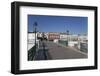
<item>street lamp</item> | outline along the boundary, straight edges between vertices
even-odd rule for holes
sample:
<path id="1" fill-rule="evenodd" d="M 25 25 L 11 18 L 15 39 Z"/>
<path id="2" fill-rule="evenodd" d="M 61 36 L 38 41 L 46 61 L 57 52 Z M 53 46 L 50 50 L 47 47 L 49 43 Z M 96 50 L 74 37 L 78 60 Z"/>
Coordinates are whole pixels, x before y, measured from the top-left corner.
<path id="1" fill-rule="evenodd" d="M 66 31 L 67 35 L 67 40 L 69 40 L 69 36 L 68 38 L 69 34 L 69 30 Z"/>
<path id="2" fill-rule="evenodd" d="M 67 30 L 67 35 L 69 35 L 69 30 Z"/>
<path id="3" fill-rule="evenodd" d="M 33 33 L 35 33 L 35 52 L 36 50 L 36 38 L 37 26 L 37 22 L 34 22 L 33 27 Z"/>

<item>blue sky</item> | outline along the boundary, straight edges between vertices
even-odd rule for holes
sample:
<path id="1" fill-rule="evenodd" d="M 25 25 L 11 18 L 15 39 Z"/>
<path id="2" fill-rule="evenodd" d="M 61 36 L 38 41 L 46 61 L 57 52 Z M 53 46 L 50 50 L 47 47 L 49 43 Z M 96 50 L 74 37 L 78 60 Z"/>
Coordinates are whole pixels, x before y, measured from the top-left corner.
<path id="1" fill-rule="evenodd" d="M 37 27 L 38 31 L 43 32 L 66 32 L 66 30 L 70 30 L 68 31 L 72 34 L 80 34 L 87 33 L 87 28 L 88 30 L 87 26 L 88 28 L 88 17 L 84 17 L 70 16 L 56 16 L 42 15 L 28 15 L 28 32 L 32 32 L 33 28 L 34 21 L 35 22 L 37 22 Z"/>

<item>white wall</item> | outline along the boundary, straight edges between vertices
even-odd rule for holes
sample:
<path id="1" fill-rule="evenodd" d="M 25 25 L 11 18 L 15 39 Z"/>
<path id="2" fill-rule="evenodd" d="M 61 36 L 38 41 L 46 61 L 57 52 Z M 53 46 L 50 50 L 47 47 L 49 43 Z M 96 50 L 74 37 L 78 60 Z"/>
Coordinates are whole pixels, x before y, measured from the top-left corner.
<path id="1" fill-rule="evenodd" d="M 0 2 L 0 76 L 14 76 L 14 75 L 10 73 L 10 66 L 11 50 L 11 28 L 10 24 L 11 26 L 11 7 L 10 3 L 15 0 L 2 0 Z M 98 53 L 99 55 L 99 70 L 93 70 L 77 71 L 70 71 L 72 72 L 67 71 L 63 72 L 47 73 L 34 74 L 34 76 L 77 76 L 75 75 L 80 76 L 99 76 L 100 74 L 100 48 Z M 99 14 L 100 12 L 100 0 L 20 0 L 21 1 L 39 2 L 50 3 L 67 4 L 81 5 L 85 5 L 98 6 L 99 8 Z M 98 43 L 100 47 L 100 34 L 99 34 Z M 23 74 L 26 76 L 33 76 L 33 74 L 25 74 L 27 75 Z M 98 16 L 99 18 L 98 19 L 100 20 L 100 14 Z M 100 29 L 100 27 L 100 26 L 99 26 L 98 25 L 99 28 Z M 100 25 L 100 22 L 99 24 L 97 24 Z M 100 32 L 100 30 L 99 30 L 99 33 Z M 18 0 L 16 0 L 17 2 Z M 22 74 L 21 76 L 23 76 Z"/>
<path id="2" fill-rule="evenodd" d="M 35 39 L 35 33 L 28 33 L 28 39 Z M 37 35 L 36 33 L 36 37 L 37 39 Z"/>
<path id="3" fill-rule="evenodd" d="M 28 33 L 28 50 L 32 48 L 35 44 L 35 33 Z M 38 45 L 39 48 L 39 40 L 37 40 L 37 32 L 36 34 L 36 42 Z"/>
<path id="4" fill-rule="evenodd" d="M 67 35 L 64 35 L 60 34 L 60 39 L 63 40 L 63 39 L 67 40 Z"/>

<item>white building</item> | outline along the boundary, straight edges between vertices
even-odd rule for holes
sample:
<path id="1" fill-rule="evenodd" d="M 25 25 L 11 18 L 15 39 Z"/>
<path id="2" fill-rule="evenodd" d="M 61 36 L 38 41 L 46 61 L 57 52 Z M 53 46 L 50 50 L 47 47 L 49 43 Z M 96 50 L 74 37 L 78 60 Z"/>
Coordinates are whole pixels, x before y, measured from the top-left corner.
<path id="1" fill-rule="evenodd" d="M 78 45 L 78 36 L 76 35 L 68 35 L 67 38 L 68 42 L 68 46 L 75 47 L 73 46 Z"/>
<path id="2" fill-rule="evenodd" d="M 37 35 L 37 37 L 42 37 L 42 32 L 38 32 Z"/>
<path id="3" fill-rule="evenodd" d="M 44 32 L 38 32 L 37 35 L 38 38 L 43 38 L 43 33 L 44 35 L 44 37 L 48 39 L 48 33 Z"/>
<path id="4" fill-rule="evenodd" d="M 45 32 L 45 36 L 48 40 L 48 32 Z"/>
<path id="5" fill-rule="evenodd" d="M 86 35 L 80 35 L 79 37 L 79 41 L 83 42 L 87 42 L 88 40 L 88 36 Z"/>
<path id="6" fill-rule="evenodd" d="M 60 33 L 60 40 L 67 40 L 68 35 L 65 33 Z"/>

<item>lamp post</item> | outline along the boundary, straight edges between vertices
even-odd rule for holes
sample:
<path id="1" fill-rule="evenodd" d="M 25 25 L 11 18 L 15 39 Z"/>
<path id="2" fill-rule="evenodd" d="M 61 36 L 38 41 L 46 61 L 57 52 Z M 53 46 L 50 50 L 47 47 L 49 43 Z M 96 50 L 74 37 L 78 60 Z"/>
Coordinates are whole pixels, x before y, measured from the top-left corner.
<path id="1" fill-rule="evenodd" d="M 69 37 L 69 30 L 66 31 L 67 35 L 67 40 L 69 40 L 68 35 Z"/>
<path id="2" fill-rule="evenodd" d="M 33 27 L 33 33 L 35 33 L 35 52 L 36 50 L 36 38 L 37 26 L 37 22 L 34 22 Z"/>

